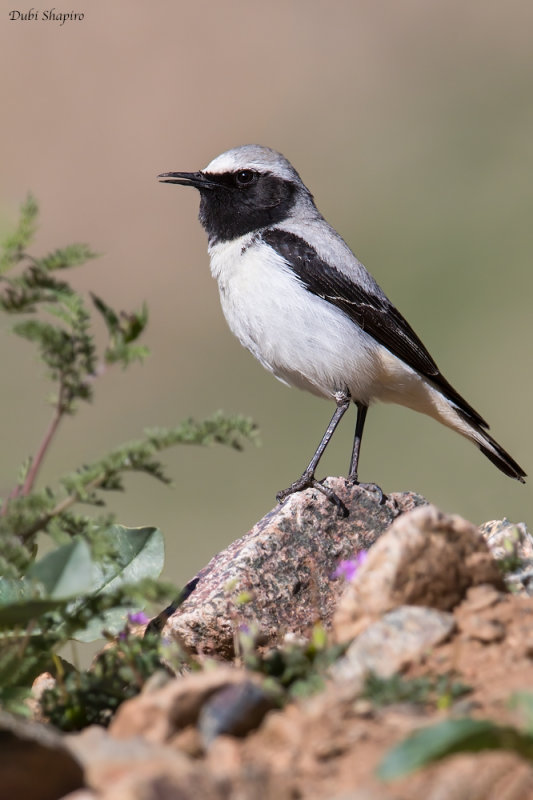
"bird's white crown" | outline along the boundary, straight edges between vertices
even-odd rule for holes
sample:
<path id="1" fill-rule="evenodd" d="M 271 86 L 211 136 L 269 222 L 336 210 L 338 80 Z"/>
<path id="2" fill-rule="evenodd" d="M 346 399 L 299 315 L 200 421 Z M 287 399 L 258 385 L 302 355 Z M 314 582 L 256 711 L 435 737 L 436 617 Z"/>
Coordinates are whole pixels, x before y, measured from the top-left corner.
<path id="1" fill-rule="evenodd" d="M 218 174 L 237 171 L 243 169 L 249 169 L 261 172 L 267 172 L 289 181 L 300 181 L 298 174 L 287 159 L 283 155 L 272 149 L 264 146 L 250 144 L 231 149 L 214 158 L 202 171 L 207 173 Z"/>

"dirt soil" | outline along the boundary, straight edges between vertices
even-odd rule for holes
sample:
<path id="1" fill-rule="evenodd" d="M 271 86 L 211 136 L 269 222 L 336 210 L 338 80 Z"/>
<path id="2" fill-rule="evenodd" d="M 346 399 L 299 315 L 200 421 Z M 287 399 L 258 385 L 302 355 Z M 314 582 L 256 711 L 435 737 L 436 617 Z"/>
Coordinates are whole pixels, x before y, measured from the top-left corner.
<path id="1" fill-rule="evenodd" d="M 452 715 L 473 717 L 523 727 L 524 719 L 508 705 L 512 692 L 531 689 L 533 678 L 533 598 L 504 596 L 489 589 L 475 592 L 454 611 L 458 630 L 449 641 L 437 647 L 403 673 L 408 677 L 433 676 L 453 672 L 455 678 L 472 688 L 446 712 L 405 703 L 379 709 L 369 700 L 350 697 L 346 690 L 332 686 L 322 693 L 282 712 L 270 714 L 260 729 L 243 740 L 219 737 L 207 756 L 207 766 L 217 772 L 221 763 L 231 765 L 230 773 L 252 768 L 279 774 L 290 798 L 317 798 L 419 798 L 484 798 L 524 800 L 533 796 L 533 769 L 512 753 L 489 752 L 479 755 L 457 755 L 386 787 L 375 776 L 375 769 L 386 752 L 417 728 L 445 719 Z"/>

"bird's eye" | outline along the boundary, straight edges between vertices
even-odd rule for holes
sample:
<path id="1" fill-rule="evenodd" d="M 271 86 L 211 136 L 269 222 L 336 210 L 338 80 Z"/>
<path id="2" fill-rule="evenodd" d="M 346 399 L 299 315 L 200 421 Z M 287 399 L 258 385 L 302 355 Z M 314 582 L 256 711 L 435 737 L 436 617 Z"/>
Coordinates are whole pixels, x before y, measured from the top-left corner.
<path id="1" fill-rule="evenodd" d="M 257 178 L 257 173 L 252 170 L 248 169 L 240 170 L 235 174 L 235 182 L 238 187 L 244 187 L 254 183 Z"/>

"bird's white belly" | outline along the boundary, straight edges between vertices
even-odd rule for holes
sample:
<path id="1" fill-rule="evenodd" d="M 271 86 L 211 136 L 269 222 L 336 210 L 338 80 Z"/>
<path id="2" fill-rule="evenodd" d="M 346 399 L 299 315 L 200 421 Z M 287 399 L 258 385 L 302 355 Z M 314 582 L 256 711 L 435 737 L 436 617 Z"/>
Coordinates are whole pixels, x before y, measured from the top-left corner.
<path id="1" fill-rule="evenodd" d="M 306 289 L 279 255 L 267 245 L 254 239 L 252 233 L 235 241 L 216 245 L 210 248 L 211 270 L 219 285 L 222 308 L 230 328 L 244 346 L 268 369 L 282 381 L 328 398 L 348 388 L 354 400 L 367 403 L 375 396 L 382 369 L 380 355 L 381 347 L 336 307 Z"/>

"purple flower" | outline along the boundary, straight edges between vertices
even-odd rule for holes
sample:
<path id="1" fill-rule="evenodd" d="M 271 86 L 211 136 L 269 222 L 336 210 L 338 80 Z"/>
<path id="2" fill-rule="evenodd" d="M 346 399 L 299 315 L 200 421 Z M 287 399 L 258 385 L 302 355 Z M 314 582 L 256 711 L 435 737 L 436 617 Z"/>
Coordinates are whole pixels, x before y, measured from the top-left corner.
<path id="1" fill-rule="evenodd" d="M 347 582 L 351 582 L 353 580 L 359 569 L 365 561 L 368 555 L 368 551 L 362 550 L 357 553 L 357 555 L 352 559 L 341 560 L 332 574 L 330 578 L 344 578 Z"/>
<path id="2" fill-rule="evenodd" d="M 132 612 L 128 614 L 128 622 L 131 624 L 135 624 L 144 625 L 149 623 L 150 619 L 142 610 L 138 612 Z"/>

